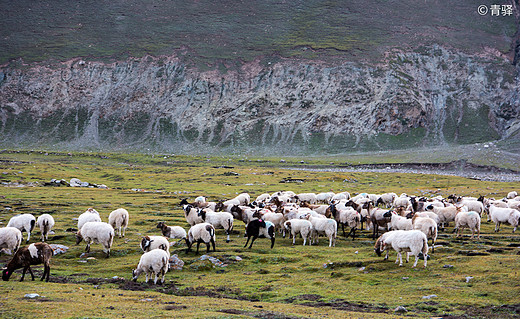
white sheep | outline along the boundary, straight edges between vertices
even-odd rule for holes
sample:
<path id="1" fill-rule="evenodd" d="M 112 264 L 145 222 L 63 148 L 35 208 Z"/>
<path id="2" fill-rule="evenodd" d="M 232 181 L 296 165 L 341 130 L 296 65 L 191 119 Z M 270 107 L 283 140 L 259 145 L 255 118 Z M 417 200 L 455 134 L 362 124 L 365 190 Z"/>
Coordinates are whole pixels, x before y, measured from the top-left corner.
<path id="1" fill-rule="evenodd" d="M 323 192 L 325 193 L 320 193 L 316 195 L 316 198 L 318 202 L 324 203 L 328 204 L 335 195 L 335 193 L 331 192 Z"/>
<path id="2" fill-rule="evenodd" d="M 399 216 L 396 212 L 392 211 L 387 212 L 382 215 L 387 218 L 390 217 L 390 222 L 387 224 L 390 226 L 389 229 L 394 230 L 411 230 L 413 229 L 412 224 L 412 220 L 405 217 Z"/>
<path id="3" fill-rule="evenodd" d="M 506 197 L 508 199 L 513 199 L 518 196 L 518 193 L 516 191 L 512 191 L 508 193 Z"/>
<path id="4" fill-rule="evenodd" d="M 456 215 L 455 220 L 455 226 L 454 231 L 457 231 L 457 237 L 462 236 L 463 229 L 467 227 L 471 230 L 472 234 L 472 240 L 474 237 L 476 231 L 478 235 L 477 238 L 480 239 L 480 231 L 481 219 L 479 213 L 474 211 L 461 211 Z"/>
<path id="5" fill-rule="evenodd" d="M 434 251 L 435 245 L 436 239 L 437 241 L 438 229 L 437 222 L 433 219 L 426 216 L 425 217 L 421 217 L 416 213 L 412 219 L 413 229 L 422 231 L 427 237 L 428 239 L 432 239 L 432 254 Z"/>
<path id="6" fill-rule="evenodd" d="M 203 196 L 199 196 L 195 198 L 194 202 L 199 203 L 206 203 L 206 198 Z"/>
<path id="7" fill-rule="evenodd" d="M 92 208 L 88 208 L 87 210 L 78 217 L 78 230 L 82 230 L 81 229 L 85 223 L 90 222 L 101 222 L 101 219 L 99 214 L 96 210 Z"/>
<path id="8" fill-rule="evenodd" d="M 444 223 L 449 223 L 454 221 L 456 216 L 458 212 L 462 211 L 463 206 L 455 206 L 451 205 L 453 206 L 441 207 L 433 207 L 433 212 L 438 215 L 439 219 L 439 223 L 444 225 Z"/>
<path id="9" fill-rule="evenodd" d="M 433 212 L 429 211 L 427 212 L 417 212 L 412 216 L 423 217 L 427 217 L 433 219 L 438 225 L 440 220 L 438 215 Z"/>
<path id="10" fill-rule="evenodd" d="M 129 214 L 127 210 L 123 208 L 119 208 L 111 212 L 108 219 L 108 223 L 115 229 L 118 229 L 118 234 L 119 238 L 124 237 L 125 237 L 125 232 L 128 225 L 129 219 Z"/>
<path id="11" fill-rule="evenodd" d="M 468 199 L 463 199 L 456 204 L 458 205 L 462 205 L 466 207 L 468 211 L 473 211 L 477 212 L 480 217 L 484 211 L 484 206 L 482 202 L 476 200 Z"/>
<path id="12" fill-rule="evenodd" d="M 36 223 L 40 229 L 42 242 L 44 242 L 48 239 L 48 235 L 55 223 L 54 219 L 51 215 L 47 214 L 43 214 L 38 217 L 38 218 Z"/>
<path id="13" fill-rule="evenodd" d="M 7 225 L 7 227 L 14 227 L 18 229 L 22 232 L 24 231 L 28 233 L 28 236 L 26 242 L 28 243 L 30 239 L 31 233 L 35 226 L 36 222 L 36 221 L 35 217 L 31 214 L 19 214 L 21 215 L 12 216 Z"/>
<path id="14" fill-rule="evenodd" d="M 197 249 L 196 253 L 198 254 L 199 248 L 200 243 L 205 243 L 207 247 L 207 252 L 210 253 L 210 243 L 213 247 L 213 251 L 216 251 L 215 246 L 215 230 L 214 226 L 208 223 L 200 223 L 193 226 L 189 229 L 188 234 L 186 240 L 187 247 L 186 253 L 190 252 L 193 243 L 197 242 Z"/>
<path id="15" fill-rule="evenodd" d="M 135 283 L 140 274 L 144 272 L 146 277 L 145 281 L 147 284 L 149 280 L 152 276 L 155 276 L 154 280 L 154 284 L 157 284 L 158 277 L 161 277 L 160 284 L 163 284 L 165 275 L 168 270 L 169 266 L 169 255 L 164 250 L 160 249 L 154 249 L 150 251 L 145 253 L 141 256 L 140 261 L 136 269 L 132 271 L 132 279 Z"/>
<path id="16" fill-rule="evenodd" d="M 309 245 L 312 245 L 311 238 L 312 229 L 313 227 L 310 221 L 303 219 L 292 219 L 284 222 L 284 229 L 288 231 L 292 235 L 293 241 L 292 245 L 295 245 L 296 234 L 300 234 L 303 239 L 303 247 L 306 243 L 308 237 L 309 239 Z"/>
<path id="17" fill-rule="evenodd" d="M 247 193 L 242 193 L 238 195 L 234 198 L 234 199 L 239 201 L 239 205 L 249 205 L 251 201 L 250 200 L 250 195 Z"/>
<path id="18" fill-rule="evenodd" d="M 384 240 L 380 240 L 380 251 L 386 250 L 388 245 L 391 245 L 393 249 L 397 252 L 396 264 L 399 262 L 399 266 L 402 266 L 402 252 L 411 252 L 411 254 L 415 255 L 415 261 L 412 268 L 416 267 L 420 254 L 422 253 L 424 260 L 424 266 L 426 269 L 427 263 L 427 254 L 428 250 L 427 237 L 422 231 L 416 230 L 398 230 L 387 232 Z M 409 256 L 407 253 L 407 263 L 409 260 Z"/>
<path id="19" fill-rule="evenodd" d="M 115 234 L 113 227 L 110 224 L 102 222 L 87 222 L 81 228 L 76 235 L 76 244 L 79 244 L 83 239 L 87 243 L 86 250 L 87 253 L 90 252 L 90 245 L 93 243 L 97 243 L 103 245 L 103 250 L 106 254 L 107 259 L 110 255 L 110 249 L 112 245 Z"/>
<path id="20" fill-rule="evenodd" d="M 399 207 L 407 207 L 412 204 L 411 203 L 410 199 L 406 194 L 402 194 L 398 197 L 396 197 L 393 203 L 393 208 L 397 209 Z"/>
<path id="21" fill-rule="evenodd" d="M 161 249 L 165 251 L 170 255 L 169 249 L 170 245 L 168 239 L 162 236 L 144 236 L 141 241 L 140 246 L 143 252 L 148 252 L 155 249 Z"/>
<path id="22" fill-rule="evenodd" d="M 178 226 L 168 226 L 163 222 L 159 222 L 157 226 L 155 227 L 160 229 L 164 237 L 175 239 L 185 239 L 187 235 L 186 231 L 182 227 Z"/>
<path id="23" fill-rule="evenodd" d="M 306 202 L 310 204 L 316 204 L 317 202 L 317 197 L 315 193 L 302 193 L 295 195 L 294 198 L 297 202 L 297 203 L 301 203 Z"/>
<path id="24" fill-rule="evenodd" d="M 225 242 L 230 242 L 230 234 L 233 229 L 233 214 L 226 212 L 215 212 L 208 209 L 200 209 L 198 214 L 201 218 L 203 222 L 213 225 L 215 229 L 221 228 L 225 230 L 227 237 Z"/>
<path id="25" fill-rule="evenodd" d="M 308 213 L 306 219 L 310 221 L 313 226 L 312 233 L 313 243 L 318 244 L 318 236 L 321 234 L 325 235 L 329 240 L 329 247 L 335 246 L 336 239 L 337 233 L 337 223 L 334 219 L 320 218 L 315 217 Z"/>
<path id="26" fill-rule="evenodd" d="M 491 219 L 495 224 L 495 232 L 498 232 L 500 229 L 500 223 L 508 223 L 515 228 L 513 228 L 513 233 L 515 232 L 518 225 L 520 221 L 520 213 L 517 209 L 497 207 L 494 205 L 489 205 L 489 214 Z"/>
<path id="27" fill-rule="evenodd" d="M 22 234 L 20 230 L 14 227 L 2 227 L 4 228 L 0 228 L 0 249 L 5 248 L 9 250 L 10 250 L 11 254 L 13 254 L 17 251 L 20 246 L 22 239 Z"/>
<path id="28" fill-rule="evenodd" d="M 259 195 L 255 200 L 255 201 L 257 204 L 261 203 L 265 203 L 269 202 L 271 198 L 270 194 L 266 193 Z"/>

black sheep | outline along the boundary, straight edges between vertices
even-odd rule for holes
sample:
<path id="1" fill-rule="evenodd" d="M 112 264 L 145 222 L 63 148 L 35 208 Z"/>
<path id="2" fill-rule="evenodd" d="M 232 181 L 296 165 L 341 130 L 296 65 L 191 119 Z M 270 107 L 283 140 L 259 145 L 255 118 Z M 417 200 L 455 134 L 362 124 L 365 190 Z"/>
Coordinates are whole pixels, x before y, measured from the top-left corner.
<path id="1" fill-rule="evenodd" d="M 274 246 L 275 238 L 275 229 L 274 224 L 270 222 L 266 222 L 261 219 L 254 219 L 247 225 L 246 230 L 244 237 L 248 237 L 244 247 L 246 247 L 251 237 L 253 238 L 249 247 L 250 249 L 252 246 L 254 241 L 259 237 L 270 238 L 271 240 L 271 250 Z"/>

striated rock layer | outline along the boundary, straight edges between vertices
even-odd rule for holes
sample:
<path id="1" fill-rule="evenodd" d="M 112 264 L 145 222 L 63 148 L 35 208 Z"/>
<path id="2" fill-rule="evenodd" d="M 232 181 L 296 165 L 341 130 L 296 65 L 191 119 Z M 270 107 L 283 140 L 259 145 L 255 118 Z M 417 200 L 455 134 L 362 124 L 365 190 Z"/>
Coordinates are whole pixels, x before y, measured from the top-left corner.
<path id="1" fill-rule="evenodd" d="M 204 152 L 221 151 L 294 154 L 339 153 L 357 150 L 389 149 L 448 144 L 466 144 L 514 137 L 520 128 L 520 86 L 515 69 L 508 60 L 491 51 L 478 56 L 470 56 L 433 46 L 405 53 L 396 51 L 388 54 L 386 60 L 378 65 L 358 63 L 323 63 L 312 61 L 279 60 L 275 63 L 252 62 L 243 65 L 240 70 L 224 72 L 189 69 L 174 57 L 149 57 L 112 63 L 88 62 L 78 59 L 61 64 L 39 64 L 19 66 L 4 66 L 0 71 L 0 143 L 4 146 L 51 146 L 73 149 L 119 149 L 150 150 L 166 152 Z"/>

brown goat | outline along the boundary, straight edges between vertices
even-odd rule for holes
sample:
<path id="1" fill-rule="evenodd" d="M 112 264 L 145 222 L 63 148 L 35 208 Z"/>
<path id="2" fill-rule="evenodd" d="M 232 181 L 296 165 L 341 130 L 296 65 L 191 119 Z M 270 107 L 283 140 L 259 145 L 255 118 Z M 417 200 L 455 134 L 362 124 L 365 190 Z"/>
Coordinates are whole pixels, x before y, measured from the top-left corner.
<path id="1" fill-rule="evenodd" d="M 11 260 L 1 274 L 4 281 L 8 281 L 14 270 L 23 268 L 22 276 L 20 280 L 23 282 L 26 271 L 28 270 L 32 277 L 33 282 L 35 278 L 30 266 L 44 263 L 44 271 L 41 280 L 49 281 L 50 269 L 50 261 L 53 254 L 53 250 L 50 245 L 46 243 L 39 242 L 31 244 L 27 247 L 19 248 L 16 252 Z"/>

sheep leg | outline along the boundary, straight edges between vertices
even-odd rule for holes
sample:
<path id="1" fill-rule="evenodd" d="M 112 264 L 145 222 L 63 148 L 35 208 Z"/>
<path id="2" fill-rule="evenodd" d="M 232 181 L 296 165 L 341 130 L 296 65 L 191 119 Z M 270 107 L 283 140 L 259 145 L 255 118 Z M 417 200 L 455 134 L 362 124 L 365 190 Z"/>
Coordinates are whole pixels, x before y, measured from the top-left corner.
<path id="1" fill-rule="evenodd" d="M 251 244 L 250 243 L 249 249 L 251 249 L 254 242 L 258 237 L 259 236 L 254 235 L 252 239 Z"/>
<path id="2" fill-rule="evenodd" d="M 247 240 L 244 246 L 244 248 L 248 246 L 247 245 L 250 239 L 250 236 L 248 236 Z"/>
<path id="3" fill-rule="evenodd" d="M 415 261 L 413 266 L 411 267 L 414 268 L 417 266 L 417 265 L 419 257 L 418 255 L 415 255 Z M 424 257 L 426 261 L 427 257 L 427 256 L 425 255 Z"/>
<path id="4" fill-rule="evenodd" d="M 403 264 L 402 260 L 402 256 L 401 252 L 398 253 L 399 261 L 399 266 L 402 266 Z"/>
<path id="5" fill-rule="evenodd" d="M 226 243 L 229 243 L 230 241 L 230 232 L 228 231 L 226 231 L 227 236 L 226 241 Z"/>
<path id="6" fill-rule="evenodd" d="M 355 233 L 356 227 L 352 228 L 351 228 L 350 232 L 344 237 L 347 238 L 352 234 L 353 241 L 355 238 Z"/>
<path id="7" fill-rule="evenodd" d="M 210 241 L 212 245 L 214 253 L 215 251 L 216 253 L 215 243 L 214 238 L 211 238 Z"/>
<path id="8" fill-rule="evenodd" d="M 295 243 L 295 238 L 296 238 L 295 234 L 292 234 L 293 240 L 292 244 L 294 247 Z M 304 244 L 303 244 L 305 247 L 305 236 L 304 239 Z"/>
<path id="9" fill-rule="evenodd" d="M 346 238 L 349 237 L 345 235 L 345 232 L 344 225 L 342 222 L 341 226 L 342 225 L 343 236 Z"/>
<path id="10" fill-rule="evenodd" d="M 197 241 L 197 245 L 196 254 L 200 253 L 199 252 L 199 248 L 201 241 L 199 240 Z"/>

